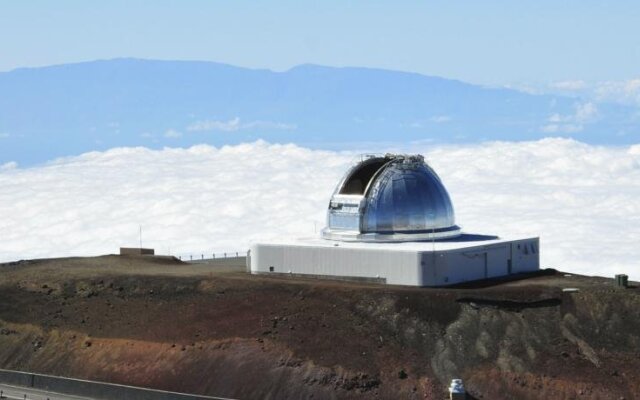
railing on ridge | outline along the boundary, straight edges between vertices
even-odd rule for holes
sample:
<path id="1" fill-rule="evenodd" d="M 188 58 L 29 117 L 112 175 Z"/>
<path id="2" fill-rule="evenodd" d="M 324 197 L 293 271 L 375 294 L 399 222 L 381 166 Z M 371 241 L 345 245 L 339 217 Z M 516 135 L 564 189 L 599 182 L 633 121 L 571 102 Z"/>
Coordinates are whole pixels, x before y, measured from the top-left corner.
<path id="1" fill-rule="evenodd" d="M 247 251 L 230 251 L 226 252 L 217 252 L 219 253 L 211 252 L 204 252 L 184 253 L 173 255 L 183 261 L 189 262 L 190 261 L 201 261 L 210 260 L 231 258 L 246 257 L 248 253 Z"/>

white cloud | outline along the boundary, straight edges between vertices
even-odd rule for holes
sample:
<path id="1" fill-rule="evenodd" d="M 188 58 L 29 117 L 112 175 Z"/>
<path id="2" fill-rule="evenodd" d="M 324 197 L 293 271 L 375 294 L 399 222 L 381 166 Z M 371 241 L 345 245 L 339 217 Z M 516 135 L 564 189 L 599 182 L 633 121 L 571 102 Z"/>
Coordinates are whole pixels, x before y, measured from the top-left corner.
<path id="1" fill-rule="evenodd" d="M 17 163 L 12 161 L 13 162 L 9 162 L 2 164 L 0 164 L 0 171 L 6 171 L 15 169 L 18 165 Z"/>
<path id="2" fill-rule="evenodd" d="M 575 121 L 579 123 L 588 123 L 592 122 L 597 119 L 598 115 L 598 110 L 595 104 L 591 102 L 576 105 L 576 112 L 574 116 Z"/>
<path id="3" fill-rule="evenodd" d="M 439 116 L 434 116 L 430 118 L 431 123 L 432 122 L 439 123 L 443 123 L 450 122 L 452 119 L 453 118 L 447 115 L 437 115 Z"/>
<path id="4" fill-rule="evenodd" d="M 143 245 L 156 248 L 159 253 L 213 252 L 243 250 L 254 240 L 313 235 L 314 220 L 319 228 L 323 225 L 325 208 L 334 186 L 356 154 L 311 150 L 291 145 L 271 145 L 263 142 L 218 148 L 202 145 L 181 149 L 150 150 L 145 148 L 120 148 L 57 160 L 46 165 L 27 169 L 13 168 L 0 171 L 0 258 L 4 260 L 39 257 L 114 253 L 122 245 L 137 245 L 139 224 L 143 224 Z M 486 143 L 482 145 L 431 147 L 424 154 L 446 184 L 454 202 L 458 222 L 466 231 L 502 235 L 541 235 L 543 265 L 577 273 L 611 275 L 625 272 L 635 279 L 640 278 L 640 144 L 625 148 L 592 146 L 566 139 L 546 139 L 541 141 L 517 143 Z M 411 150 L 418 152 L 429 146 L 417 144 Z"/>
<path id="5" fill-rule="evenodd" d="M 626 81 L 614 81 L 602 82 L 597 85 L 594 91 L 595 97 L 598 101 L 609 101 L 629 105 L 640 106 L 640 78 L 638 79 L 633 79 Z"/>
<path id="6" fill-rule="evenodd" d="M 640 78 L 637 78 L 624 81 L 614 81 L 586 82 L 582 80 L 571 80 L 551 83 L 541 91 L 547 93 L 553 93 L 589 99 L 598 103 L 606 102 L 609 103 L 615 103 L 630 106 L 640 106 Z"/>
<path id="7" fill-rule="evenodd" d="M 569 80 L 565 81 L 555 82 L 551 84 L 551 87 L 557 89 L 571 91 L 579 91 L 585 89 L 587 86 L 586 82 L 582 80 Z"/>
<path id="8" fill-rule="evenodd" d="M 241 118 L 237 117 L 228 121 L 209 120 L 205 120 L 194 122 L 185 128 L 189 131 L 218 131 L 231 132 L 236 131 L 240 129 L 240 119 Z"/>
<path id="9" fill-rule="evenodd" d="M 429 123 L 433 123 L 440 124 L 450 122 L 453 118 L 447 115 L 436 115 L 422 121 L 415 121 L 408 123 L 401 123 L 399 127 L 406 127 L 414 129 L 421 129 L 426 127 Z"/>
<path id="10" fill-rule="evenodd" d="M 551 115 L 548 119 L 546 124 L 541 127 L 541 131 L 547 133 L 576 133 L 584 130 L 584 125 L 591 123 L 597 120 L 599 114 L 597 106 L 592 102 L 588 102 L 576 105 L 574 114 L 564 115 L 557 113 Z"/>
<path id="11" fill-rule="evenodd" d="M 280 122 L 266 121 L 260 121 L 260 120 L 244 122 L 238 117 L 237 117 L 227 121 L 213 120 L 204 120 L 195 122 L 186 127 L 187 131 L 200 132 L 214 131 L 229 132 L 234 132 L 242 130 L 258 129 L 294 130 L 298 127 L 294 124 L 289 124 Z"/>
<path id="12" fill-rule="evenodd" d="M 180 132 L 173 129 L 170 129 L 166 131 L 163 136 L 166 138 L 179 138 L 183 136 L 184 135 Z"/>
<path id="13" fill-rule="evenodd" d="M 10 136 L 10 134 L 5 132 L 0 132 L 0 139 L 9 138 Z"/>
<path id="14" fill-rule="evenodd" d="M 541 131 L 545 133 L 575 133 L 580 132 L 585 128 L 581 125 L 571 124 L 565 123 L 561 124 L 555 123 L 550 123 L 541 127 Z"/>
<path id="15" fill-rule="evenodd" d="M 515 90 L 525 93 L 533 95 L 537 95 L 544 94 L 544 90 L 538 84 L 534 84 L 525 82 L 521 82 L 519 83 L 513 83 L 502 86 L 503 88 Z"/>

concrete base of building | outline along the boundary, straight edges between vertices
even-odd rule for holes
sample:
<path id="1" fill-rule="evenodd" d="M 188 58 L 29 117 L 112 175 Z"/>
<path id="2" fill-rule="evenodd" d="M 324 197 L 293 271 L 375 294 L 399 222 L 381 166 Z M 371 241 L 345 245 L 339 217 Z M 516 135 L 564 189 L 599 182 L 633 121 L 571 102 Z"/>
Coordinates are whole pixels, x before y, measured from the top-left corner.
<path id="1" fill-rule="evenodd" d="M 465 282 L 502 277 L 539 270 L 539 238 L 505 239 L 489 236 L 465 234 L 457 238 L 443 241 L 422 242 L 384 243 L 343 242 L 315 238 L 269 243 L 259 243 L 252 246 L 247 264 L 252 274 L 282 274 L 315 278 L 368 281 L 391 284 L 427 287 L 446 286 Z"/>

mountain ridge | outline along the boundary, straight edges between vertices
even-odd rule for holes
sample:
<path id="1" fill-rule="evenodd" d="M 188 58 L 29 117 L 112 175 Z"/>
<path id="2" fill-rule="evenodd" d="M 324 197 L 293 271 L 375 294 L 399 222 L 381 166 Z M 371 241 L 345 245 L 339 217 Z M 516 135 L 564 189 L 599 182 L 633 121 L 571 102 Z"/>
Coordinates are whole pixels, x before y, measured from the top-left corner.
<path id="1" fill-rule="evenodd" d="M 121 146 L 144 146 L 154 148 L 169 146 L 188 146 L 200 143 L 216 145 L 233 144 L 260 139 L 336 149 L 359 143 L 429 141 L 435 143 L 465 143 L 489 140 L 534 140 L 549 136 L 572 137 L 588 143 L 625 144 L 638 142 L 640 136 L 633 108 L 547 94 L 530 94 L 507 88 L 490 88 L 445 78 L 374 68 L 342 67 L 302 64 L 283 71 L 237 67 L 229 64 L 201 61 L 162 61 L 131 58 L 119 58 L 32 68 L 20 68 L 0 74 L 0 163 L 15 161 L 27 165 L 69 155 Z"/>

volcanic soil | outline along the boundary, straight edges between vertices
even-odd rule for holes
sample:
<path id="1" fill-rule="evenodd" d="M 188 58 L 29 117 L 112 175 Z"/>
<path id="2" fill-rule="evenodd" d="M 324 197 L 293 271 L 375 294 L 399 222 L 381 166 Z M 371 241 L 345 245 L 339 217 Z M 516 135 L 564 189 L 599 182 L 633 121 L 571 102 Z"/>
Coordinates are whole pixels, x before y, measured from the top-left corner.
<path id="1" fill-rule="evenodd" d="M 19 370 L 240 399 L 445 399 L 451 378 L 462 378 L 472 399 L 640 399 L 640 290 L 635 285 L 627 289 L 615 289 L 611 279 L 569 275 L 549 270 L 524 279 L 463 287 L 432 289 L 248 275 L 242 267 L 207 264 L 187 264 L 173 258 L 106 256 L 91 258 L 49 259 L 0 264 L 0 368 Z M 568 293 L 563 288 L 580 289 Z"/>

